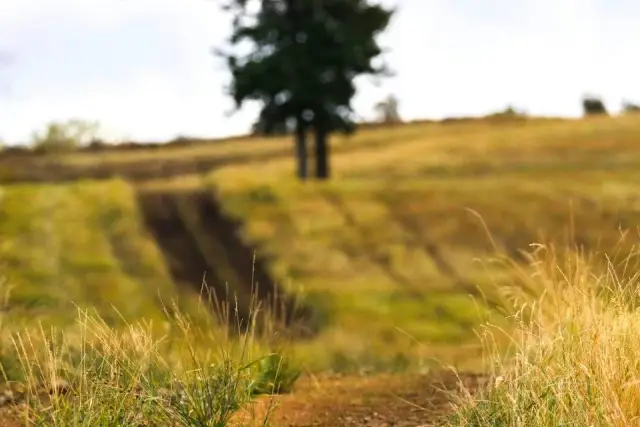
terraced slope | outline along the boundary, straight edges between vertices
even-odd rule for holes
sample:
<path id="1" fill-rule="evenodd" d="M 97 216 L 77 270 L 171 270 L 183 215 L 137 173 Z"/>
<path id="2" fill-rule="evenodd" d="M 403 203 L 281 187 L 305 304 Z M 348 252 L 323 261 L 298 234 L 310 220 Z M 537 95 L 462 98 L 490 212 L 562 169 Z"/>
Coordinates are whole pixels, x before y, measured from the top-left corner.
<path id="1" fill-rule="evenodd" d="M 64 324 L 76 318 L 76 304 L 84 308 L 95 307 L 100 314 L 114 323 L 119 322 L 112 305 L 127 319 L 144 318 L 159 320 L 163 317 L 163 302 L 168 305 L 179 295 L 165 266 L 161 255 L 152 238 L 147 234 L 138 214 L 134 189 L 122 180 L 100 183 L 79 183 L 67 185 L 25 185 L 0 187 L 0 264 L 6 286 L 12 287 L 8 304 L 10 320 L 7 324 L 18 327 L 22 321 L 40 320 L 47 324 Z"/>
<path id="2" fill-rule="evenodd" d="M 640 164 L 640 123 L 633 117 L 564 122 L 450 125 L 418 125 L 363 132 L 351 140 L 336 139 L 333 161 L 335 179 L 328 183 L 299 184 L 292 180 L 294 163 L 282 140 L 264 140 L 265 145 L 219 145 L 136 151 L 127 156 L 104 153 L 85 153 L 26 160 L 22 166 L 51 161 L 31 175 L 20 175 L 17 167 L 0 162 L 10 180 L 60 180 L 65 166 L 69 168 L 63 179 L 74 179 L 86 173 L 95 177 L 123 174 L 139 185 L 142 211 L 151 225 L 149 234 L 141 233 L 143 217 L 136 217 L 130 226 L 153 251 L 159 278 L 148 276 L 134 283 L 165 283 L 177 293 L 176 282 L 200 286 L 204 271 L 219 290 L 226 282 L 247 283 L 249 256 L 223 257 L 221 253 L 253 253 L 267 261 L 259 270 L 289 291 L 303 288 L 307 301 L 316 309 L 315 323 L 324 326 L 316 338 L 296 347 L 299 355 L 319 367 L 330 366 L 338 370 L 396 368 L 415 360 L 427 365 L 431 356 L 455 363 L 475 357 L 473 328 L 487 312 L 479 288 L 487 294 L 495 282 L 511 283 L 518 278 L 500 265 L 477 262 L 503 252 L 517 258 L 520 250 L 546 236 L 560 244 L 609 249 L 618 243 L 621 228 L 634 228 L 640 218 L 635 192 Z M 14 200 L 5 225 L 17 220 L 21 228 L 13 234 L 18 249 L 5 251 L 11 275 L 18 278 L 25 299 L 38 298 L 60 302 L 63 294 L 93 302 L 111 299 L 82 291 L 81 283 L 104 283 L 92 271 L 112 271 L 137 278 L 136 266 L 122 267 L 136 258 L 103 230 L 112 230 L 110 223 L 95 221 L 109 205 L 97 202 L 109 192 L 99 183 L 80 183 L 67 186 L 27 186 L 5 187 Z M 181 237 L 171 244 L 153 205 L 179 219 Z M 211 227 L 217 238 L 203 241 L 206 220 L 217 215 L 234 218 L 242 227 Z M 167 191 L 179 189 L 185 171 L 192 173 L 198 192 L 167 198 Z M 118 195 L 134 213 L 136 192 L 120 181 Z M 96 262 L 76 271 L 76 264 L 50 260 L 95 257 L 110 266 L 102 267 Z M 77 233 L 85 238 L 57 237 L 64 223 L 92 230 Z M 202 264 L 201 272 L 180 262 L 170 265 L 172 253 Z M 146 193 L 148 185 L 138 179 L 175 177 L 154 183 L 155 193 Z M 201 187 L 200 174 L 225 157 Z M 18 208 L 32 193 L 40 195 L 40 202 Z M 38 284 L 51 282 L 58 293 L 41 292 Z M 205 187 L 216 202 L 199 204 Z M 73 201 L 75 197 L 88 198 L 90 207 Z M 53 280 L 64 274 L 72 277 L 69 283 Z M 624 243 L 627 251 L 634 242 L 631 234 Z M 64 248 L 60 256 L 49 257 L 58 247 Z M 65 195 L 62 202 L 52 196 L 57 191 Z M 32 238 L 18 238 L 25 229 Z M 125 301 L 136 311 L 132 298 Z"/>

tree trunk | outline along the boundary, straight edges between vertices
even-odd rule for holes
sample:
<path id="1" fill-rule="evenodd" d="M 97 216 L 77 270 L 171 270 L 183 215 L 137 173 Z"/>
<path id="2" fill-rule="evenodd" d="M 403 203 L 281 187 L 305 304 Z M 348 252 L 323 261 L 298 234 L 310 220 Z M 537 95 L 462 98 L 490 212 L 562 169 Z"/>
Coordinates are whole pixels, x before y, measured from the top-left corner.
<path id="1" fill-rule="evenodd" d="M 316 140 L 315 149 L 316 171 L 316 179 L 323 180 L 330 178 L 329 157 L 328 133 L 322 125 L 315 128 L 315 136 Z"/>
<path id="2" fill-rule="evenodd" d="M 296 130 L 295 134 L 296 142 L 296 147 L 297 169 L 298 178 L 303 181 L 308 178 L 308 163 L 307 140 L 307 133 L 303 125 L 296 125 Z"/>

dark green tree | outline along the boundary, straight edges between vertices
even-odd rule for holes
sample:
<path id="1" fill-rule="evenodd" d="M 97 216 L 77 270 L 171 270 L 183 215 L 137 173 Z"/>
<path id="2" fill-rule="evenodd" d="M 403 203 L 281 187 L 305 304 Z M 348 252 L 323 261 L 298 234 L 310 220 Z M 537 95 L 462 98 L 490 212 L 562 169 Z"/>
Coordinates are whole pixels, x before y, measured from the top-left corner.
<path id="1" fill-rule="evenodd" d="M 229 42 L 229 50 L 221 53 L 225 56 L 232 77 L 229 91 L 238 110 L 246 100 L 257 101 L 263 106 L 256 126 L 262 133 L 273 133 L 286 129 L 291 122 L 295 137 L 298 175 L 302 180 L 308 177 L 307 152 L 307 136 L 311 131 L 315 138 L 316 177 L 321 180 L 330 177 L 328 136 L 335 131 L 350 133 L 356 129 L 351 101 L 356 92 L 353 79 L 361 75 L 385 76 L 390 73 L 385 64 L 375 65 L 375 60 L 384 52 L 375 39 L 389 24 L 393 11 L 370 3 L 366 0 L 244 0 L 232 0 L 225 8 L 233 14 L 233 30 Z M 241 43 L 250 46 L 249 53 L 242 55 L 235 52 Z M 259 5 L 256 12 L 250 12 L 250 4 Z"/>
<path id="2" fill-rule="evenodd" d="M 604 103 L 602 99 L 599 97 L 591 95 L 587 95 L 583 97 L 582 102 L 583 112 L 585 116 L 608 115 L 608 112 Z"/>

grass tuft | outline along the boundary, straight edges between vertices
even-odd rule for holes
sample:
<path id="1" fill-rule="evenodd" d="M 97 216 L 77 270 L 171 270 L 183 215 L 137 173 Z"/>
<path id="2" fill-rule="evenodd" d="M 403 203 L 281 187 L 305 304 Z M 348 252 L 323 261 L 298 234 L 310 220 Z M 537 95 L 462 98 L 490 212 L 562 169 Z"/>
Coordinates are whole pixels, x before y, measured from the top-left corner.
<path id="1" fill-rule="evenodd" d="M 293 363 L 281 353 L 272 353 L 258 361 L 254 378 L 249 387 L 252 394 L 256 395 L 265 394 L 276 394 L 287 393 L 292 391 L 294 384 L 300 376 L 302 372 L 300 368 Z"/>

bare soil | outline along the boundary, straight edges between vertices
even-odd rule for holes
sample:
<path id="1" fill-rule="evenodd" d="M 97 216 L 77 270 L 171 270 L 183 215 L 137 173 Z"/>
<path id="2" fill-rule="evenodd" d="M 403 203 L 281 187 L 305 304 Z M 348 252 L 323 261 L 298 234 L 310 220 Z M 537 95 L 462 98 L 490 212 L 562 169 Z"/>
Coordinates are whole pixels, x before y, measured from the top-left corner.
<path id="1" fill-rule="evenodd" d="M 487 378 L 482 375 L 469 373 L 456 375 L 447 371 L 423 375 L 409 374 L 380 374 L 373 376 L 306 376 L 300 379 L 293 393 L 286 395 L 260 397 L 251 407 L 237 413 L 230 425 L 261 425 L 265 415 L 270 412 L 268 425 L 274 427 L 430 427 L 443 425 L 444 418 L 452 413 L 452 396 L 460 391 L 462 386 L 472 393 L 485 383 Z M 0 426 L 16 427 L 24 425 L 25 404 L 13 401 L 17 406 L 3 396 L 0 403 Z"/>
<path id="2" fill-rule="evenodd" d="M 342 377 L 325 377 L 321 378 L 307 377 L 299 381 L 294 392 L 288 395 L 262 398 L 252 409 L 253 414 L 244 414 L 241 418 L 253 418 L 259 420 L 268 408 L 276 405 L 270 418 L 273 427 L 428 427 L 442 425 L 443 418 L 452 413 L 452 396 L 460 391 L 461 385 L 472 392 L 487 381 L 485 376 L 477 374 L 432 373 L 424 375 L 407 374 L 397 375 L 388 374 L 365 377 L 346 376 Z"/>

